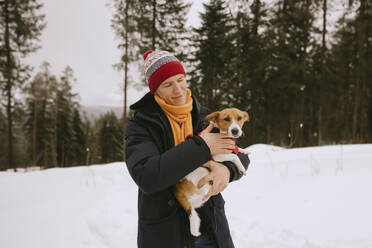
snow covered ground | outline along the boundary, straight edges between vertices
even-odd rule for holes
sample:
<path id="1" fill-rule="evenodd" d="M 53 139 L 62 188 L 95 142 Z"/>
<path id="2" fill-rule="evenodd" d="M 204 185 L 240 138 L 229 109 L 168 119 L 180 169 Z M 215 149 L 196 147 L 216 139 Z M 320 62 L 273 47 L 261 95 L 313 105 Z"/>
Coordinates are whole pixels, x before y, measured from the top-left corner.
<path id="1" fill-rule="evenodd" d="M 372 248 L 372 145 L 350 145 L 287 149 L 265 145 L 251 145 L 251 163 L 247 176 L 232 184 L 225 190 L 226 210 L 229 221 L 233 239 L 237 248 Z M 40 171 L 18 172 L 0 172 L 0 248 L 6 248 L 102 248 L 136 248 L 137 210 L 137 187 L 131 179 L 123 163 L 72 168 L 66 169 L 59 168 Z"/>

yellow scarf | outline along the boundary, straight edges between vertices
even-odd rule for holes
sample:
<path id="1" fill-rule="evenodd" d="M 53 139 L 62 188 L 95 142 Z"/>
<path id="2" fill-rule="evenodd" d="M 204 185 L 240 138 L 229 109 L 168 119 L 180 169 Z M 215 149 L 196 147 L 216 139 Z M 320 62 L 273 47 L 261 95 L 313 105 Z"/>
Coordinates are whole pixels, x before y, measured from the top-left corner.
<path id="1" fill-rule="evenodd" d="M 172 131 L 174 138 L 174 145 L 176 146 L 184 141 L 185 141 L 186 137 L 193 135 L 192 120 L 191 114 L 192 106 L 193 102 L 191 96 L 191 91 L 187 88 L 186 104 L 181 106 L 177 106 L 168 104 L 161 98 L 155 94 L 154 95 L 156 101 L 159 105 L 167 117 L 171 125 Z"/>

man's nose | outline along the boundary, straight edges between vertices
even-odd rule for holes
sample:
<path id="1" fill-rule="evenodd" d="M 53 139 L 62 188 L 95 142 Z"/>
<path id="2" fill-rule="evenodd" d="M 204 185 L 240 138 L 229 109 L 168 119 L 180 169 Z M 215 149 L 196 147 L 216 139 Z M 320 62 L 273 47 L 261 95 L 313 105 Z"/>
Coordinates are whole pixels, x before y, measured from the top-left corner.
<path id="1" fill-rule="evenodd" d="M 177 83 L 175 83 L 173 88 L 173 92 L 177 93 L 180 92 L 181 92 L 181 85 Z"/>

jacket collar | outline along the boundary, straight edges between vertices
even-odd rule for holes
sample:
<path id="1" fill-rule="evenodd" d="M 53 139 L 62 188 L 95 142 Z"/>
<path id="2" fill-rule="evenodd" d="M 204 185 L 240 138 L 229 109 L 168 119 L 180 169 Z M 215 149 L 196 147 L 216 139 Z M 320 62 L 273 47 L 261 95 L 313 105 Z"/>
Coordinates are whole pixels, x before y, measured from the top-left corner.
<path id="1" fill-rule="evenodd" d="M 142 113 L 149 116 L 159 115 L 164 115 L 164 114 L 157 102 L 155 100 L 154 95 L 150 92 L 148 92 L 139 100 L 135 103 L 130 106 L 130 109 L 138 113 Z M 195 130 L 197 128 L 197 124 L 200 117 L 200 105 L 196 98 L 192 95 L 193 101 L 193 108 L 192 112 L 193 126 Z"/>
<path id="2" fill-rule="evenodd" d="M 160 107 L 155 100 L 154 95 L 150 92 L 148 92 L 139 100 L 130 106 L 130 109 L 134 111 L 143 112 L 148 112 L 148 111 L 152 112 L 155 110 L 159 111 L 160 109 L 161 111 Z"/>

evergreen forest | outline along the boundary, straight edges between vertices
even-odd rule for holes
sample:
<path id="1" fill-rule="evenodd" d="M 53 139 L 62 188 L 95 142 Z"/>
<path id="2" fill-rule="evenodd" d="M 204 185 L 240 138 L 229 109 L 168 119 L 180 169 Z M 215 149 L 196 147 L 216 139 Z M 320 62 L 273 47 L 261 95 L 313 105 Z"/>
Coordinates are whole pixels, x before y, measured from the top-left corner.
<path id="1" fill-rule="evenodd" d="M 58 76 L 52 73 L 47 59 L 37 70 L 25 62 L 25 58 L 41 48 L 41 35 L 47 24 L 43 5 L 37 0 L 0 0 L 0 170 L 23 168 L 37 166 L 42 168 L 78 166 L 105 163 L 124 160 L 125 124 L 132 114 L 128 109 L 128 88 L 138 84 L 146 87 L 144 78 L 137 78 L 131 75 L 130 67 L 142 65 L 142 54 L 150 49 L 166 50 L 174 54 L 185 66 L 190 89 L 199 102 L 213 111 L 228 107 L 235 107 L 249 112 L 250 120 L 244 127 L 244 136 L 240 139 L 243 146 L 261 143 L 276 145 L 289 148 L 335 144 L 372 143 L 372 0 L 367 0 L 207 0 L 200 11 L 200 25 L 193 27 L 186 24 L 192 1 L 170 0 L 108 0 L 114 11 L 110 28 L 120 42 L 117 51 L 121 58 L 113 68 L 123 74 L 123 110 L 120 118 L 111 111 L 92 121 L 88 119 L 82 110 L 79 95 L 72 90 L 72 86 L 76 81 L 73 68 L 67 66 Z M 336 10 L 341 14 L 334 20 Z M 35 76 L 30 75 L 36 70 Z"/>

